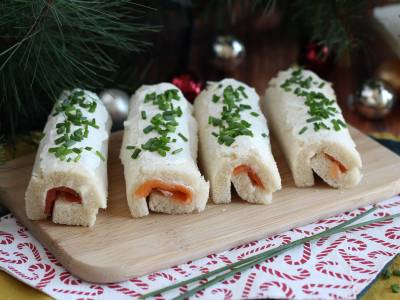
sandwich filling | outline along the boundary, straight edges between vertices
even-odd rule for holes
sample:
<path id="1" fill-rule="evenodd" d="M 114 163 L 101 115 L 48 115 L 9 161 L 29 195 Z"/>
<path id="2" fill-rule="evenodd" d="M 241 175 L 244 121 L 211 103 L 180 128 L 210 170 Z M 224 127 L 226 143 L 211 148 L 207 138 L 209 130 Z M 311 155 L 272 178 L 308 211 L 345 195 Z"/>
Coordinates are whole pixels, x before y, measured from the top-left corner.
<path id="1" fill-rule="evenodd" d="M 330 169 L 330 176 L 335 179 L 337 179 L 342 173 L 346 173 L 348 169 L 346 169 L 348 168 L 339 161 L 330 155 L 324 153 L 325 157 L 331 162 Z"/>
<path id="2" fill-rule="evenodd" d="M 186 204 L 191 203 L 193 195 L 191 189 L 181 184 L 169 183 L 156 179 L 152 179 L 154 180 L 149 180 L 144 183 L 140 186 L 139 186 L 135 192 L 135 196 L 139 198 L 145 198 L 149 196 L 153 192 L 159 192 L 165 196 L 169 197 L 176 201 Z"/>
<path id="3" fill-rule="evenodd" d="M 262 189 L 266 189 L 265 188 L 260 178 L 254 170 L 250 167 L 247 165 L 243 164 L 234 168 L 233 173 L 233 175 L 237 175 L 241 173 L 247 173 L 247 175 L 251 181 L 254 186 Z"/>
<path id="4" fill-rule="evenodd" d="M 82 202 L 80 195 L 77 192 L 70 188 L 63 186 L 59 187 L 53 188 L 47 191 L 45 205 L 45 209 L 44 211 L 46 215 L 51 215 L 53 210 L 55 201 L 59 198 L 62 197 L 68 201 L 70 202 L 77 203 L 81 204 Z"/>

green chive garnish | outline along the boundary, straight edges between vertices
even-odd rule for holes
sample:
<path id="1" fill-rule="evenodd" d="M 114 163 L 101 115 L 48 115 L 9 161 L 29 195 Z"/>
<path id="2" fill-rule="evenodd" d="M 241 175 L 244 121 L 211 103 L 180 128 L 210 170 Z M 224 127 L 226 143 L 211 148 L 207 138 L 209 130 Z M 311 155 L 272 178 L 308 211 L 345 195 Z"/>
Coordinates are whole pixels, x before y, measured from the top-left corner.
<path id="1" fill-rule="evenodd" d="M 217 117 L 209 116 L 208 123 L 214 127 L 218 128 L 218 132 L 213 132 L 212 135 L 216 137 L 219 144 L 229 146 L 233 144 L 237 136 L 253 136 L 250 123 L 242 119 L 241 112 L 243 111 L 252 109 L 251 105 L 240 103 L 243 99 L 248 97 L 243 86 L 239 86 L 238 88 L 234 88 L 230 84 L 224 88 L 222 95 L 222 101 L 223 105 L 221 114 Z M 259 116 L 259 114 L 255 112 L 250 112 L 251 115 L 255 116 Z"/>
<path id="2" fill-rule="evenodd" d="M 212 100 L 215 104 L 216 103 L 219 101 L 220 98 L 221 97 L 214 94 Z"/>
<path id="3" fill-rule="evenodd" d="M 391 287 L 391 289 L 393 293 L 400 293 L 400 285 L 398 284 L 392 284 Z"/>
<path id="4" fill-rule="evenodd" d="M 177 149 L 173 151 L 172 152 L 173 156 L 174 155 L 183 151 L 183 148 L 178 148 L 180 149 Z"/>
<path id="5" fill-rule="evenodd" d="M 143 131 L 146 135 L 147 134 L 153 130 L 154 129 L 152 125 L 150 125 L 146 127 L 143 129 Z"/>
<path id="6" fill-rule="evenodd" d="M 137 148 L 136 148 L 132 154 L 131 157 L 132 159 L 136 159 L 139 155 L 141 151 L 141 149 Z"/>
<path id="7" fill-rule="evenodd" d="M 103 161 L 107 160 L 105 158 L 100 151 L 97 151 L 95 152 L 98 157 Z"/>
<path id="8" fill-rule="evenodd" d="M 382 273 L 382 278 L 385 279 L 389 279 L 392 275 L 391 270 L 390 272 L 389 268 L 387 268 L 383 270 Z"/>
<path id="9" fill-rule="evenodd" d="M 294 89 L 294 94 L 300 97 L 304 98 L 304 102 L 308 107 L 308 114 L 311 116 L 305 121 L 312 124 L 315 131 L 323 130 L 330 130 L 331 128 L 327 124 L 330 118 L 339 113 L 334 105 L 336 101 L 328 99 L 323 93 L 311 90 L 311 84 L 317 84 L 320 89 L 326 84 L 323 82 L 313 81 L 313 77 L 309 76 L 305 78 L 301 68 L 300 68 L 293 71 L 290 78 L 286 79 L 284 83 L 280 85 L 282 89 L 289 92 Z M 341 123 L 345 124 L 341 121 L 332 119 L 331 122 L 335 131 L 339 131 L 341 128 L 345 128 Z"/>
<path id="10" fill-rule="evenodd" d="M 304 133 L 308 128 L 307 127 L 303 127 L 299 132 L 300 135 Z"/>
<path id="11" fill-rule="evenodd" d="M 57 130 L 56 131 L 59 136 L 53 142 L 58 146 L 56 147 L 49 148 L 49 153 L 53 153 L 58 158 L 63 161 L 72 162 L 70 161 L 78 162 L 81 157 L 81 153 L 85 150 L 91 152 L 93 148 L 88 146 L 84 147 L 76 147 L 75 144 L 80 142 L 87 138 L 89 134 L 89 126 L 98 129 L 99 127 L 94 118 L 90 120 L 83 115 L 83 109 L 90 113 L 95 113 L 97 106 L 97 102 L 93 99 L 87 98 L 83 90 L 75 90 L 65 99 L 59 102 L 55 108 L 55 112 L 53 115 L 63 114 L 64 120 L 56 125 Z M 69 156 L 75 154 L 75 157 Z"/>
<path id="12" fill-rule="evenodd" d="M 146 112 L 147 111 L 141 111 L 141 116 L 143 120 L 146 120 L 147 117 Z"/>
<path id="13" fill-rule="evenodd" d="M 268 135 L 266 133 L 262 133 L 262 137 L 266 138 Z"/>
<path id="14" fill-rule="evenodd" d="M 183 135 L 184 134 L 178 133 L 178 136 L 181 137 L 182 140 L 186 142 L 189 140 Z"/>

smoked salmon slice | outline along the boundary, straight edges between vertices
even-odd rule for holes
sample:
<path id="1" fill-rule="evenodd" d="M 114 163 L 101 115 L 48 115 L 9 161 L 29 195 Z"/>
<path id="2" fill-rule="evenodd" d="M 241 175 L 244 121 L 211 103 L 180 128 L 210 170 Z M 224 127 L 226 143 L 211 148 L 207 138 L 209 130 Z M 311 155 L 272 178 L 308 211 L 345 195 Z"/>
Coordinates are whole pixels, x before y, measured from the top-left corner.
<path id="1" fill-rule="evenodd" d="M 244 172 L 247 173 L 247 174 L 251 181 L 253 185 L 260 188 L 265 189 L 263 184 L 260 178 L 255 171 L 251 169 L 248 165 L 243 164 L 234 168 L 233 173 L 233 175 L 237 175 Z"/>
<path id="2" fill-rule="evenodd" d="M 61 196 L 62 196 L 67 200 L 71 202 L 78 203 L 82 203 L 81 198 L 79 194 L 77 192 L 70 188 L 63 186 L 54 188 L 48 190 L 46 197 L 45 210 L 45 214 L 49 215 L 52 213 L 55 201 Z"/>
<path id="3" fill-rule="evenodd" d="M 341 173 L 344 173 L 348 171 L 347 167 L 333 157 L 325 153 L 324 154 L 327 159 L 331 161 L 330 176 L 333 178 L 337 179 Z"/>
<path id="4" fill-rule="evenodd" d="M 150 195 L 154 191 L 158 191 L 164 194 L 170 195 L 173 199 L 186 204 L 192 202 L 192 191 L 188 188 L 180 184 L 168 183 L 161 180 L 156 179 L 152 180 L 149 180 L 144 183 L 136 190 L 135 195 L 137 197 L 144 198 Z"/>

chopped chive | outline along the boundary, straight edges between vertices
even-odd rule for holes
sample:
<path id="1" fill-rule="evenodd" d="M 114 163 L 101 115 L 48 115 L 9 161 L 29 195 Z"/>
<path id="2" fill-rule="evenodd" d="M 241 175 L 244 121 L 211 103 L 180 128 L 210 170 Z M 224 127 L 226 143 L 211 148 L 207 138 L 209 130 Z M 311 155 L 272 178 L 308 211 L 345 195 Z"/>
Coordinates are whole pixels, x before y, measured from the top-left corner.
<path id="1" fill-rule="evenodd" d="M 171 153 L 174 155 L 183 151 L 183 148 L 180 148 L 175 150 Z"/>
<path id="2" fill-rule="evenodd" d="M 136 148 L 135 146 L 129 145 L 127 146 L 126 147 L 127 150 L 132 150 Z"/>
<path id="3" fill-rule="evenodd" d="M 337 123 L 344 128 L 347 128 L 347 126 L 342 120 L 338 119 L 337 118 Z"/>
<path id="4" fill-rule="evenodd" d="M 393 293 L 400 293 L 400 285 L 398 284 L 392 284 L 391 287 L 391 289 Z"/>
<path id="5" fill-rule="evenodd" d="M 137 148 L 136 148 L 132 154 L 131 157 L 132 159 L 136 159 L 139 155 L 141 151 L 141 149 Z"/>
<path id="6" fill-rule="evenodd" d="M 143 129 L 143 131 L 146 135 L 147 134 L 153 130 L 155 128 L 151 125 L 148 126 Z"/>
<path id="7" fill-rule="evenodd" d="M 221 97 L 214 94 L 212 100 L 215 104 L 216 103 L 219 101 L 220 98 Z"/>
<path id="8" fill-rule="evenodd" d="M 300 135 L 304 133 L 308 128 L 309 127 L 303 127 L 299 132 Z"/>
<path id="9" fill-rule="evenodd" d="M 283 90 L 288 91 L 294 90 L 294 94 L 304 98 L 304 103 L 309 107 L 308 113 L 311 117 L 305 120 L 308 123 L 312 123 L 315 131 L 318 131 L 322 129 L 330 130 L 331 129 L 325 121 L 339 113 L 334 105 L 336 101 L 328 98 L 323 93 L 310 90 L 312 84 L 318 85 L 319 89 L 326 85 L 324 81 L 320 82 L 313 80 L 313 76 L 304 77 L 301 69 L 297 69 L 291 72 L 291 77 L 285 80 L 280 86 Z M 336 120 L 332 119 L 331 122 L 335 131 L 341 130 L 341 128 L 345 128 L 346 124 L 338 119 Z"/>
<path id="10" fill-rule="evenodd" d="M 184 134 L 178 133 L 178 136 L 181 137 L 182 140 L 186 142 L 189 140 L 183 135 Z"/>
<path id="11" fill-rule="evenodd" d="M 147 117 L 146 112 L 147 111 L 141 111 L 141 116 L 143 120 L 146 120 Z"/>
<path id="12" fill-rule="evenodd" d="M 253 116 L 257 117 L 260 115 L 256 112 L 251 112 L 250 114 Z"/>
<path id="13" fill-rule="evenodd" d="M 338 122 L 337 121 L 337 120 L 332 119 L 331 122 L 335 131 L 339 131 L 341 128 Z"/>
<path id="14" fill-rule="evenodd" d="M 253 108 L 249 105 L 245 104 L 240 104 L 239 108 L 243 110 L 246 109 L 250 109 Z"/>
<path id="15" fill-rule="evenodd" d="M 100 151 L 97 151 L 95 152 L 98 157 L 103 161 L 106 161 L 105 157 L 104 157 Z"/>
<path id="16" fill-rule="evenodd" d="M 260 134 L 262 135 L 262 137 L 266 138 L 268 135 L 265 133 Z"/>
<path id="17" fill-rule="evenodd" d="M 308 123 L 314 122 L 320 120 L 320 117 L 312 117 L 314 118 L 310 118 L 305 121 Z"/>
<path id="18" fill-rule="evenodd" d="M 387 268 L 383 270 L 382 273 L 382 278 L 385 279 L 389 279 L 392 275 L 391 271 Z"/>

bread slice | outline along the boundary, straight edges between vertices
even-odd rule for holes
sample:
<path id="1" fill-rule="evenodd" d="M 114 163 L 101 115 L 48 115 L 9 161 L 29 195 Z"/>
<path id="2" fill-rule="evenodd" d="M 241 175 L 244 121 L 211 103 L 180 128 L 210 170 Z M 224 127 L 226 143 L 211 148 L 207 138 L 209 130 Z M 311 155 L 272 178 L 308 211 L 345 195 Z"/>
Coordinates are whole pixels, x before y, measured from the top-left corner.
<path id="1" fill-rule="evenodd" d="M 82 149 L 79 160 L 74 161 L 77 153 L 71 153 L 63 159 L 48 150 L 59 145 L 55 142 L 60 135 L 57 131 L 57 125 L 66 121 L 63 113 L 55 114 L 55 108 L 50 115 L 44 130 L 44 136 L 40 143 L 36 156 L 31 178 L 25 194 L 26 212 L 29 219 L 34 220 L 40 220 L 51 217 L 53 222 L 61 224 L 72 225 L 92 226 L 95 222 L 97 213 L 99 208 L 107 208 L 107 160 L 108 142 L 111 125 L 111 119 L 106 109 L 95 93 L 78 89 L 71 91 L 65 91 L 61 96 L 55 107 L 76 91 L 83 91 L 85 99 L 96 102 L 96 109 L 92 112 L 80 107 L 84 117 L 90 120 L 95 119 L 98 128 L 92 127 L 88 128 L 88 136 L 72 146 L 76 149 Z M 80 198 L 80 203 L 72 202 L 65 196 L 71 193 Z M 80 128 L 72 125 L 70 129 L 71 133 Z M 91 147 L 90 151 L 83 149 L 87 147 Z M 49 199 L 55 203 L 49 204 Z M 99 153 L 105 160 L 101 160 Z M 58 191 L 51 195 L 53 190 Z M 58 192 L 65 190 L 70 192 Z"/>
<path id="2" fill-rule="evenodd" d="M 203 211 L 207 203 L 209 192 L 209 186 L 200 173 L 196 164 L 197 154 L 197 124 L 192 114 L 192 106 L 184 97 L 177 87 L 167 82 L 155 85 L 145 85 L 138 89 L 131 99 L 128 118 L 124 125 L 125 129 L 120 155 L 124 168 L 127 200 L 130 211 L 133 217 L 142 217 L 149 214 L 149 209 L 158 212 L 172 214 L 179 214 Z M 148 132 L 145 128 L 154 123 L 154 116 L 163 116 L 165 112 L 152 102 L 145 100 L 147 95 L 163 95 L 172 91 L 179 97 L 171 100 L 174 109 L 182 111 L 182 115 L 174 117 L 177 124 L 176 128 L 166 135 L 170 140 L 167 145 L 170 149 L 162 155 L 156 151 L 144 150 L 142 145 L 146 144 L 150 139 L 160 138 L 160 134 L 154 129 Z M 140 151 L 136 158 L 134 154 L 135 151 Z M 185 201 L 179 199 L 178 195 L 184 197 Z"/>
<path id="3" fill-rule="evenodd" d="M 200 150 L 201 167 L 211 184 L 211 193 L 214 203 L 231 203 L 231 182 L 235 188 L 238 194 L 242 199 L 252 203 L 265 204 L 271 201 L 272 193 L 281 188 L 281 181 L 277 167 L 271 151 L 269 136 L 266 120 L 259 107 L 259 98 L 254 89 L 239 81 L 232 79 L 225 79 L 219 82 L 209 83 L 206 89 L 195 99 L 195 116 L 199 124 Z M 238 106 L 242 105 L 240 113 L 241 124 L 250 124 L 251 135 L 239 135 L 235 137 L 235 141 L 230 145 L 220 142 L 218 135 L 220 128 L 212 123 L 212 118 L 222 119 L 225 103 L 224 96 L 233 92 L 240 94 L 236 101 Z"/>
<path id="4" fill-rule="evenodd" d="M 333 188 L 347 188 L 357 185 L 362 178 L 361 171 L 362 164 L 360 156 L 346 126 L 341 110 L 336 101 L 336 97 L 330 83 L 324 81 L 311 71 L 305 70 L 300 71 L 296 68 L 292 68 L 279 72 L 278 76 L 270 81 L 264 97 L 263 106 L 269 121 L 272 132 L 279 142 L 288 162 L 296 185 L 300 187 L 314 186 L 314 172 Z M 284 83 L 292 80 L 295 73 L 301 73 L 302 82 L 310 77 L 310 87 L 306 90 L 319 96 L 324 95 L 330 102 L 329 107 L 330 115 L 326 118 L 322 118 L 317 121 L 310 114 L 310 108 L 306 103 L 306 96 L 296 95 L 295 90 L 300 87 L 295 84 L 288 86 Z M 323 128 L 318 125 L 314 125 L 315 122 L 323 122 L 329 129 Z"/>

